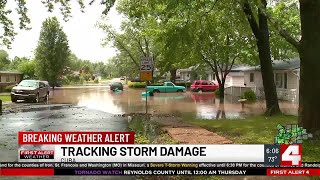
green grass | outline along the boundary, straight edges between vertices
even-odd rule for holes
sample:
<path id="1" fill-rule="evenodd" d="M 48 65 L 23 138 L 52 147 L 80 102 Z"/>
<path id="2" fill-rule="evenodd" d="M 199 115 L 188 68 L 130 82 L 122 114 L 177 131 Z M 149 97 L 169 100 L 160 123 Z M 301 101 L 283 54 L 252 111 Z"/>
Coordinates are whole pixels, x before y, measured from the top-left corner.
<path id="1" fill-rule="evenodd" d="M 0 95 L 0 100 L 2 100 L 4 102 L 10 102 L 11 100 L 11 96 L 9 95 Z"/>
<path id="2" fill-rule="evenodd" d="M 231 140 L 236 144 L 274 144 L 274 138 L 277 134 L 277 130 L 276 127 L 279 123 L 283 125 L 288 124 L 297 124 L 297 116 L 290 116 L 280 115 L 278 116 L 270 117 L 260 116 L 252 117 L 242 120 L 205 120 L 195 120 L 197 119 L 190 120 L 186 120 L 193 124 L 200 126 L 227 138 Z M 320 157 L 320 142 L 319 138 L 315 138 L 303 142 L 303 161 L 308 162 L 315 162 L 319 161 Z"/>

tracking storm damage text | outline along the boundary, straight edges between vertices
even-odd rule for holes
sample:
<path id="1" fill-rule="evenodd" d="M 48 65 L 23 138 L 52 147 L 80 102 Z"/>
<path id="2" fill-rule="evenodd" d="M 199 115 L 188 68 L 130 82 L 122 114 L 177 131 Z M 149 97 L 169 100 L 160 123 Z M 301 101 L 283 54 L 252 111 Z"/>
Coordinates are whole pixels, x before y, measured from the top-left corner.
<path id="1" fill-rule="evenodd" d="M 88 146 L 86 147 L 61 147 L 63 156 L 115 156 L 119 154 L 121 156 L 206 156 L 206 147 L 178 147 L 174 148 L 172 147 L 168 148 L 164 147 L 122 147 L 118 149 L 115 147 L 96 147 Z"/>

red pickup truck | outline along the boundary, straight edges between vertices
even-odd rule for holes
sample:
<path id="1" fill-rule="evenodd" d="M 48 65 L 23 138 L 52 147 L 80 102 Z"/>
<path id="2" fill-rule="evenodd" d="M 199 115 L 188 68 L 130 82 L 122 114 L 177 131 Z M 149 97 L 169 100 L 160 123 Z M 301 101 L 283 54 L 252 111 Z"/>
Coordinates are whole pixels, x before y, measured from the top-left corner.
<path id="1" fill-rule="evenodd" d="M 210 81 L 206 80 L 195 80 L 191 86 L 191 91 L 198 92 L 205 92 L 214 91 L 219 88 L 219 85 Z"/>

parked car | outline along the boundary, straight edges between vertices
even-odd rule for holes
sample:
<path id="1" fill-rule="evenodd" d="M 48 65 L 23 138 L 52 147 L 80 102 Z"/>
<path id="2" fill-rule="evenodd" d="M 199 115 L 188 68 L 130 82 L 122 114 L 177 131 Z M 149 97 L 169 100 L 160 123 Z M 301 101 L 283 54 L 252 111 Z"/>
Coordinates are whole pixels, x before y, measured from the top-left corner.
<path id="1" fill-rule="evenodd" d="M 163 92 L 161 93 L 172 92 L 183 92 L 187 89 L 183 86 L 177 86 L 171 82 L 166 82 L 161 86 L 147 86 L 147 91 L 154 92 L 154 93 L 158 93 Z"/>
<path id="2" fill-rule="evenodd" d="M 219 85 L 213 82 L 206 80 L 195 80 L 191 86 L 191 91 L 196 92 L 205 92 L 214 91 L 219 88 Z"/>
<path id="3" fill-rule="evenodd" d="M 12 102 L 16 102 L 18 100 L 30 100 L 37 103 L 41 101 L 39 100 L 42 99 L 48 100 L 49 98 L 49 93 L 50 89 L 49 88 L 49 84 L 47 81 L 31 80 L 24 80 L 22 81 L 14 87 L 12 88 L 11 93 L 11 98 Z"/>
<path id="4" fill-rule="evenodd" d="M 110 85 L 110 90 L 115 91 L 116 89 L 121 90 L 123 90 L 123 84 L 120 82 L 112 82 Z"/>

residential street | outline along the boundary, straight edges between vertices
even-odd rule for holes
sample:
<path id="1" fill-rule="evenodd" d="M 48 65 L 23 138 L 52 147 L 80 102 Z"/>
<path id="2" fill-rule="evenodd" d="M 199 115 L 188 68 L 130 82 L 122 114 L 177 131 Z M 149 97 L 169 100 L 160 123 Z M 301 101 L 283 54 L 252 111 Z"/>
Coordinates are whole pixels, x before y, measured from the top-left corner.
<path id="1" fill-rule="evenodd" d="M 145 97 L 140 96 L 143 89 L 131 89 L 125 88 L 124 92 L 118 93 L 110 91 L 107 85 L 99 86 L 68 87 L 51 90 L 49 104 L 42 102 L 37 104 L 21 102 L 4 105 L 5 107 L 3 114 L 0 118 L 0 132 L 2 135 L 0 138 L 0 153 L 1 161 L 17 161 L 17 132 L 20 131 L 127 131 L 128 119 L 121 116 L 125 114 L 140 113 L 145 113 Z M 241 105 L 236 100 L 232 101 L 232 99 L 226 102 L 222 109 L 213 93 L 193 93 L 187 92 L 182 94 L 172 93 L 163 93 L 157 94 L 153 97 L 148 97 L 148 113 L 159 115 L 177 115 L 185 114 L 189 117 L 204 119 L 219 119 L 224 112 L 227 118 L 243 118 L 250 115 L 263 112 L 262 105 L 258 103 L 245 106 L 244 110 L 241 109 Z M 294 111 L 294 104 L 286 103 L 282 103 L 284 109 L 288 108 L 290 112 Z"/>

